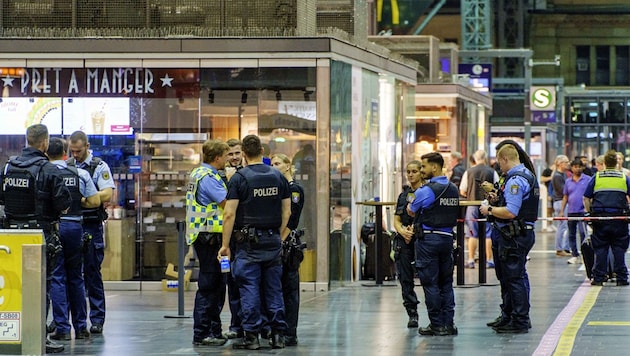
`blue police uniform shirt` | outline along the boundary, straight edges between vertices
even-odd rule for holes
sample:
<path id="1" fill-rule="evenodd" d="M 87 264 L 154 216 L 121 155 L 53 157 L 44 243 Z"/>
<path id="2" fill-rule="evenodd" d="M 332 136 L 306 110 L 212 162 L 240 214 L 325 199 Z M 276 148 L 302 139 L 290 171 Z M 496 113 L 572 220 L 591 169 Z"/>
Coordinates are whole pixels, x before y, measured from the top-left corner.
<path id="1" fill-rule="evenodd" d="M 415 198 L 410 205 L 410 210 L 416 214 L 422 209 L 425 209 L 431 206 L 435 201 L 436 197 L 432 189 L 425 185 L 416 190 L 414 194 Z M 444 185 L 449 184 L 449 179 L 445 176 L 438 176 L 430 179 L 429 182 L 437 183 Z M 441 231 L 450 233 L 454 230 L 451 227 L 433 228 L 424 224 L 422 228 L 430 230 Z"/>
<path id="2" fill-rule="evenodd" d="M 115 189 L 116 187 L 109 167 L 106 162 L 103 161 L 103 164 L 99 164 L 95 169 L 92 178 L 99 190 L 102 190 L 106 188 L 110 188 Z M 77 167 L 85 169 L 89 168 L 91 161 L 93 157 L 92 151 L 89 151 L 88 157 L 81 163 L 77 162 Z"/>
<path id="3" fill-rule="evenodd" d="M 79 189 L 82 196 L 86 197 L 90 197 L 97 194 L 98 191 L 95 185 L 90 176 L 88 171 L 85 170 L 78 167 L 77 171 L 79 175 Z M 63 168 L 67 168 L 67 163 L 63 160 L 50 161 L 57 166 Z"/>
<path id="4" fill-rule="evenodd" d="M 197 191 L 197 200 L 199 204 L 206 206 L 210 205 L 213 202 L 220 203 L 225 200 L 227 195 L 227 191 L 223 185 L 223 181 L 215 179 L 212 175 L 207 175 L 199 181 Z M 214 175 L 218 173 L 217 169 L 210 165 L 202 162 L 202 166 L 211 170 Z"/>
<path id="5" fill-rule="evenodd" d="M 526 179 L 522 176 L 514 175 L 505 182 L 504 196 L 507 210 L 514 215 L 517 216 L 521 208 L 523 201 L 527 198 L 531 188 Z M 528 171 L 523 164 L 520 164 L 507 171 L 507 175 L 526 170 Z M 496 223 L 500 226 L 503 226 L 507 224 Z M 533 225 L 533 223 L 528 223 L 529 225 Z"/>

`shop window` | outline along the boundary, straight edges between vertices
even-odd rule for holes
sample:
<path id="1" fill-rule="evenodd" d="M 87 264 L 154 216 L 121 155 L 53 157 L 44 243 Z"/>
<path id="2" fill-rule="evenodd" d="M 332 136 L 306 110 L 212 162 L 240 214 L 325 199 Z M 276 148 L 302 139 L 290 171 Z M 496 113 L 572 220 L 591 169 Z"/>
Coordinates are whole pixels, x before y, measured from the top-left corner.
<path id="1" fill-rule="evenodd" d="M 581 84 L 590 85 L 590 74 L 589 70 L 590 60 L 590 46 L 576 46 L 576 84 Z"/>
<path id="2" fill-rule="evenodd" d="M 625 119 L 625 110 L 623 101 L 604 100 L 600 100 L 600 118 L 602 123 L 624 123 Z"/>

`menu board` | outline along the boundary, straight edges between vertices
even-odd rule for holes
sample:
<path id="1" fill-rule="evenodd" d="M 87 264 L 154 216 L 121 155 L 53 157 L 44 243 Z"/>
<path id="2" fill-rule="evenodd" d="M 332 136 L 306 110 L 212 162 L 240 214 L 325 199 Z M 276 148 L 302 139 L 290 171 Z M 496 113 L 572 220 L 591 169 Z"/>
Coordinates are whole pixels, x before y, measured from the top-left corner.
<path id="1" fill-rule="evenodd" d="M 131 134 L 130 119 L 130 107 L 129 98 L 63 98 L 63 133 L 68 136 L 75 131 L 80 130 L 84 132 L 88 135 L 126 135 Z"/>
<path id="2" fill-rule="evenodd" d="M 49 134 L 58 135 L 62 133 L 61 120 L 62 114 L 61 105 L 62 107 L 61 98 L 18 98 L 4 97 L 0 99 L 0 134 L 7 135 L 25 135 L 27 127 L 36 124 L 43 124 L 47 126 Z"/>

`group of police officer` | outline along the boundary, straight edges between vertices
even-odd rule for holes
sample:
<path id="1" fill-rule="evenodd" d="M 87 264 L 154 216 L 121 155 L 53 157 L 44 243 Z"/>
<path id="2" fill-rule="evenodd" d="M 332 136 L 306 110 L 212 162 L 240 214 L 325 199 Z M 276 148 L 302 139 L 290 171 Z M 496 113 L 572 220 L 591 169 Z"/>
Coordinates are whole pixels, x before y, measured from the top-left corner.
<path id="1" fill-rule="evenodd" d="M 26 133 L 27 145 L 19 156 L 10 158 L 0 173 L 2 188 L 0 192 L 0 205 L 4 205 L 3 227 L 9 229 L 43 229 L 46 245 L 46 311 L 51 301 L 53 312 L 52 322 L 47 326 L 46 353 L 56 353 L 64 351 L 64 346 L 50 340 L 71 340 L 70 315 L 76 339 L 84 339 L 102 332 L 105 319 L 105 299 L 100 269 L 104 254 L 103 233 L 103 221 L 107 218 L 102 204 L 110 200 L 115 186 L 109 168 L 106 163 L 92 155 L 86 134 L 80 131 L 71 134 L 69 146 L 73 157 L 66 162 L 64 158 L 68 151 L 65 141 L 59 138 L 50 138 L 47 126 L 39 124 L 28 127 Z M 85 290 L 90 301 L 90 329 L 87 328 L 87 308 L 85 298 Z"/>
<path id="2" fill-rule="evenodd" d="M 199 259 L 200 269 L 194 308 L 193 346 L 223 346 L 229 338 L 234 338 L 233 349 L 260 349 L 259 335 L 268 338 L 272 349 L 297 344 L 297 316 L 299 301 L 299 278 L 295 284 L 301 252 L 297 227 L 303 205 L 304 191 L 293 181 L 290 161 L 285 155 L 275 155 L 272 161 L 276 169 L 263 163 L 263 147 L 258 136 L 249 134 L 240 142 L 231 139 L 226 143 L 216 140 L 208 140 L 203 145 L 203 163 L 192 171 L 186 197 L 186 220 L 188 244 L 193 246 Z M 231 282 L 238 290 L 228 291 L 232 316 L 229 332 L 222 334 L 220 315 L 225 299 L 226 282 L 229 290 Z M 231 264 L 230 273 L 222 273 L 220 262 L 226 256 Z M 237 159 L 241 154 L 245 165 Z"/>
<path id="3" fill-rule="evenodd" d="M 431 152 L 422 156 L 420 161 L 412 161 L 406 167 L 407 176 L 410 186 L 405 186 L 398 199 L 394 223 L 397 234 L 394 240 L 394 252 L 402 291 L 403 303 L 409 317 L 407 327 L 418 327 L 417 305 L 419 301 L 413 289 L 414 272 L 419 277 L 424 293 L 429 322 L 428 326 L 417 329 L 421 336 L 441 336 L 458 335 L 458 330 L 454 323 L 454 311 L 455 305 L 453 287 L 454 252 L 453 247 L 454 231 L 459 213 L 459 193 L 457 187 L 443 174 L 444 160 L 439 152 Z M 532 163 L 526 153 L 513 140 L 506 140 L 497 145 L 497 160 L 504 176 L 496 186 L 490 182 L 488 197 L 492 205 L 483 205 L 479 208 L 492 224 L 492 246 L 495 257 L 495 271 L 500 282 L 502 302 L 500 316 L 488 324 L 498 333 L 526 333 L 531 326 L 529 318 L 529 282 L 525 266 L 527 255 L 534 243 L 534 223 L 537 217 L 539 193 Z"/>

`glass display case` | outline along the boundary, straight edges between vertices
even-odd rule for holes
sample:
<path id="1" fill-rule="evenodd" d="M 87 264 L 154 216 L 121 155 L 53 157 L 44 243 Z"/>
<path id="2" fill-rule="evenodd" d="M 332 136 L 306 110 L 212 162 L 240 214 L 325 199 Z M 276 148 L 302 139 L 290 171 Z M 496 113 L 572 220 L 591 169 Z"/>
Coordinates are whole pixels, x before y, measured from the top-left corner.
<path id="1" fill-rule="evenodd" d="M 178 264 L 178 254 L 177 250 L 178 236 L 176 222 L 185 219 L 185 196 L 190 172 L 201 163 L 201 147 L 207 136 L 203 134 L 178 134 L 142 134 L 137 136 L 137 146 L 143 157 L 143 168 L 139 181 L 138 199 L 139 203 L 137 236 L 138 246 L 137 257 L 140 273 L 143 279 L 156 280 L 163 278 L 167 263 Z"/>

